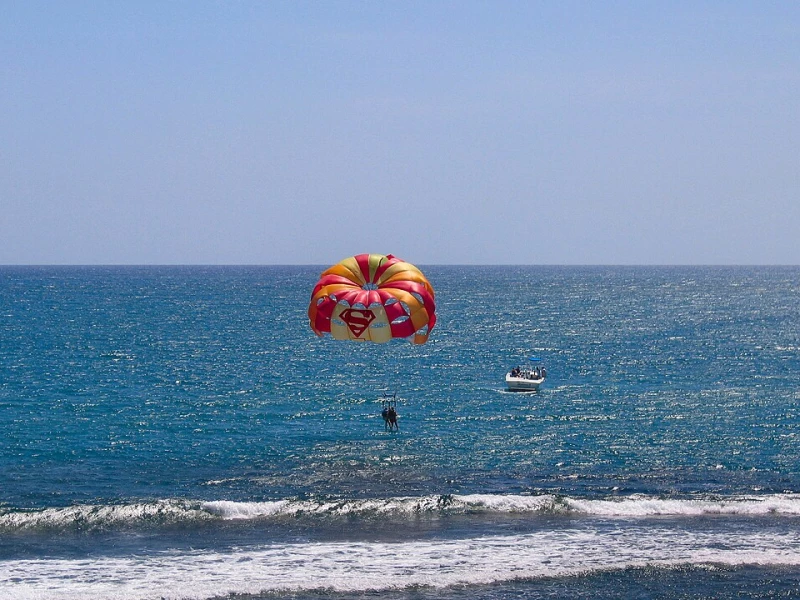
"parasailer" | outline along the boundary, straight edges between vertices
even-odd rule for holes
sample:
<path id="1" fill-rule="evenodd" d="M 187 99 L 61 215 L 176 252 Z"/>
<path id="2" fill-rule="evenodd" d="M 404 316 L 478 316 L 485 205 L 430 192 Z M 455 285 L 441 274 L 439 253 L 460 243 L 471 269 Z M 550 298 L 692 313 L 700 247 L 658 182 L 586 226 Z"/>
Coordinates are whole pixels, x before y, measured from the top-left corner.
<path id="1" fill-rule="evenodd" d="M 392 429 L 399 431 L 398 415 L 396 408 L 397 404 L 396 393 L 391 395 L 384 393 L 384 397 L 382 401 L 382 407 L 383 409 L 381 414 L 385 424 L 385 429 L 391 431 Z"/>
<path id="2" fill-rule="evenodd" d="M 416 266 L 390 255 L 372 254 L 360 254 L 343 260 L 324 271 L 313 290 L 308 312 L 310 328 L 319 336 L 329 333 L 336 339 L 383 343 L 395 338 L 408 338 L 417 344 L 424 344 L 436 322 L 433 286 Z"/>

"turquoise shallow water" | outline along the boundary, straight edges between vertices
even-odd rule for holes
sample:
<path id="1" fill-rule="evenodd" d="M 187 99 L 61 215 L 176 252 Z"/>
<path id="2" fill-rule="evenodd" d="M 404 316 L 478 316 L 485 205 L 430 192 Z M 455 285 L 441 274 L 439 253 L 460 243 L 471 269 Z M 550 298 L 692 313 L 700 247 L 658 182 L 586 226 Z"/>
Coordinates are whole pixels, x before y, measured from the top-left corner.
<path id="1" fill-rule="evenodd" d="M 800 430 L 800 268 L 789 267 L 441 267 L 422 267 L 436 289 L 439 320 L 427 345 L 350 343 L 316 338 L 306 324 L 306 304 L 321 267 L 0 267 L 0 591 L 8 598 L 207 598 L 232 594 L 319 596 L 444 597 L 595 597 L 625 589 L 628 597 L 732 597 L 779 597 L 796 590 L 800 561 L 800 464 L 797 447 Z M 532 354 L 543 358 L 550 376 L 538 394 L 505 392 L 503 373 Z M 380 399 L 385 392 L 398 394 L 400 432 L 385 432 L 380 416 Z"/>

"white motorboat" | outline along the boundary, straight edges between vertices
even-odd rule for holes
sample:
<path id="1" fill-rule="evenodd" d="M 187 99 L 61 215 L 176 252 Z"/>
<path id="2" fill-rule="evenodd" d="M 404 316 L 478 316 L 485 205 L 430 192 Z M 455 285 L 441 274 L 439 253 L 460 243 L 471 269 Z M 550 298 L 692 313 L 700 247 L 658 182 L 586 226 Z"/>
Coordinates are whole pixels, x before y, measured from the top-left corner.
<path id="1" fill-rule="evenodd" d="M 536 364 L 530 367 L 516 367 L 506 374 L 505 379 L 507 387 L 509 391 L 534 391 L 538 390 L 540 385 L 545 381 L 547 373 L 545 368 L 539 365 L 541 359 L 531 357 L 531 361 Z"/>

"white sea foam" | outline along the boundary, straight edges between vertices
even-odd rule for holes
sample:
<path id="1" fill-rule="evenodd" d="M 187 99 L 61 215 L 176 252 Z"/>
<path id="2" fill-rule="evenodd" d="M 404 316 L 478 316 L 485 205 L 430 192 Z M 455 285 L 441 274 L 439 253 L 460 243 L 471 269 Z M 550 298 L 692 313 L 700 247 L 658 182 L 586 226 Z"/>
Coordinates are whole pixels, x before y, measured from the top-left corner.
<path id="1" fill-rule="evenodd" d="M 204 502 L 201 506 L 206 510 L 225 519 L 252 519 L 276 516 L 311 516 L 315 515 L 332 516 L 377 516 L 391 514 L 396 516 L 421 514 L 439 512 L 464 512 L 471 508 L 477 510 L 488 510 L 492 508 L 480 501 L 477 495 L 473 501 L 470 496 L 458 496 L 445 495 L 439 496 L 405 497 L 371 499 L 293 500 L 245 503 L 224 501 Z M 515 498 L 508 496 L 504 498 Z"/>
<path id="2" fill-rule="evenodd" d="M 178 500 L 161 500 L 145 503 L 110 505 L 78 505 L 45 509 L 36 511 L 11 511 L 0 515 L 0 532 L 4 529 L 67 529 L 88 530 L 112 527 L 150 525 L 154 526 L 192 520 L 206 520 L 214 517 L 197 505 Z"/>
<path id="3" fill-rule="evenodd" d="M 190 551 L 141 556 L 88 558 L 76 560 L 52 559 L 14 560 L 0 562 L 0 597 L 10 600 L 79 600 L 101 598 L 112 600 L 206 599 L 234 593 L 249 594 L 327 589 L 346 593 L 425 586 L 439 587 L 469 584 L 488 584 L 523 579 L 572 575 L 629 567 L 715 564 L 734 565 L 779 565 L 800 566 L 800 532 L 768 530 L 757 533 L 731 528 L 699 531 L 670 527 L 643 527 L 629 523 L 622 527 L 601 529 L 581 525 L 546 530 L 520 535 L 470 537 L 466 539 L 423 540 L 391 543 L 379 542 L 333 542 L 273 544 L 222 551 Z"/>
<path id="4" fill-rule="evenodd" d="M 800 494 L 779 494 L 778 495 L 729 497 L 690 499 L 665 499 L 642 496 L 629 496 L 614 500 L 593 500 L 569 499 L 565 501 L 572 511 L 588 515 L 629 517 L 668 516 L 735 515 L 758 516 L 778 515 L 789 516 L 800 516 Z"/>
<path id="5" fill-rule="evenodd" d="M 353 499 L 285 500 L 258 502 L 165 500 L 124 505 L 81 505 L 32 511 L 11 511 L 0 515 L 0 529 L 67 529 L 86 530 L 121 527 L 154 527 L 176 523 L 217 519 L 228 520 L 251 520 L 290 517 L 351 517 L 372 518 L 390 514 L 394 517 L 447 514 L 558 514 L 578 516 L 637 518 L 659 516 L 688 517 L 708 515 L 779 516 L 800 516 L 800 494 L 786 494 L 669 499 L 639 495 L 602 499 L 584 499 L 553 495 L 507 495 L 473 494 L 469 495 L 437 495 L 410 497 Z"/>
<path id="6" fill-rule="evenodd" d="M 224 501 L 205 502 L 200 505 L 203 509 L 224 519 L 253 519 L 277 516 L 325 515 L 360 516 L 391 514 L 395 516 L 435 513 L 520 513 L 565 514 L 610 517 L 621 517 L 729 515 L 765 516 L 769 515 L 800 516 L 800 494 L 787 494 L 689 499 L 664 499 L 640 495 L 598 500 L 590 500 L 550 495 L 506 495 L 474 494 L 392 498 L 382 499 L 281 501 L 244 503 Z"/>

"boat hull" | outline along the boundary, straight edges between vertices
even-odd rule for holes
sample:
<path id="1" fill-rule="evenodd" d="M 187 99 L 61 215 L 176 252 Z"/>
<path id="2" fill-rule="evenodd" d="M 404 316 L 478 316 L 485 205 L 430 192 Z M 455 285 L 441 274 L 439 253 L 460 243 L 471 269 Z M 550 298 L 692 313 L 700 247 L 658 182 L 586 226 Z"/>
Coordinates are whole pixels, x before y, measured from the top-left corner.
<path id="1" fill-rule="evenodd" d="M 505 380 L 509 391 L 537 391 L 539 387 L 544 381 L 545 378 L 537 378 L 513 377 L 509 374 L 507 374 Z"/>

